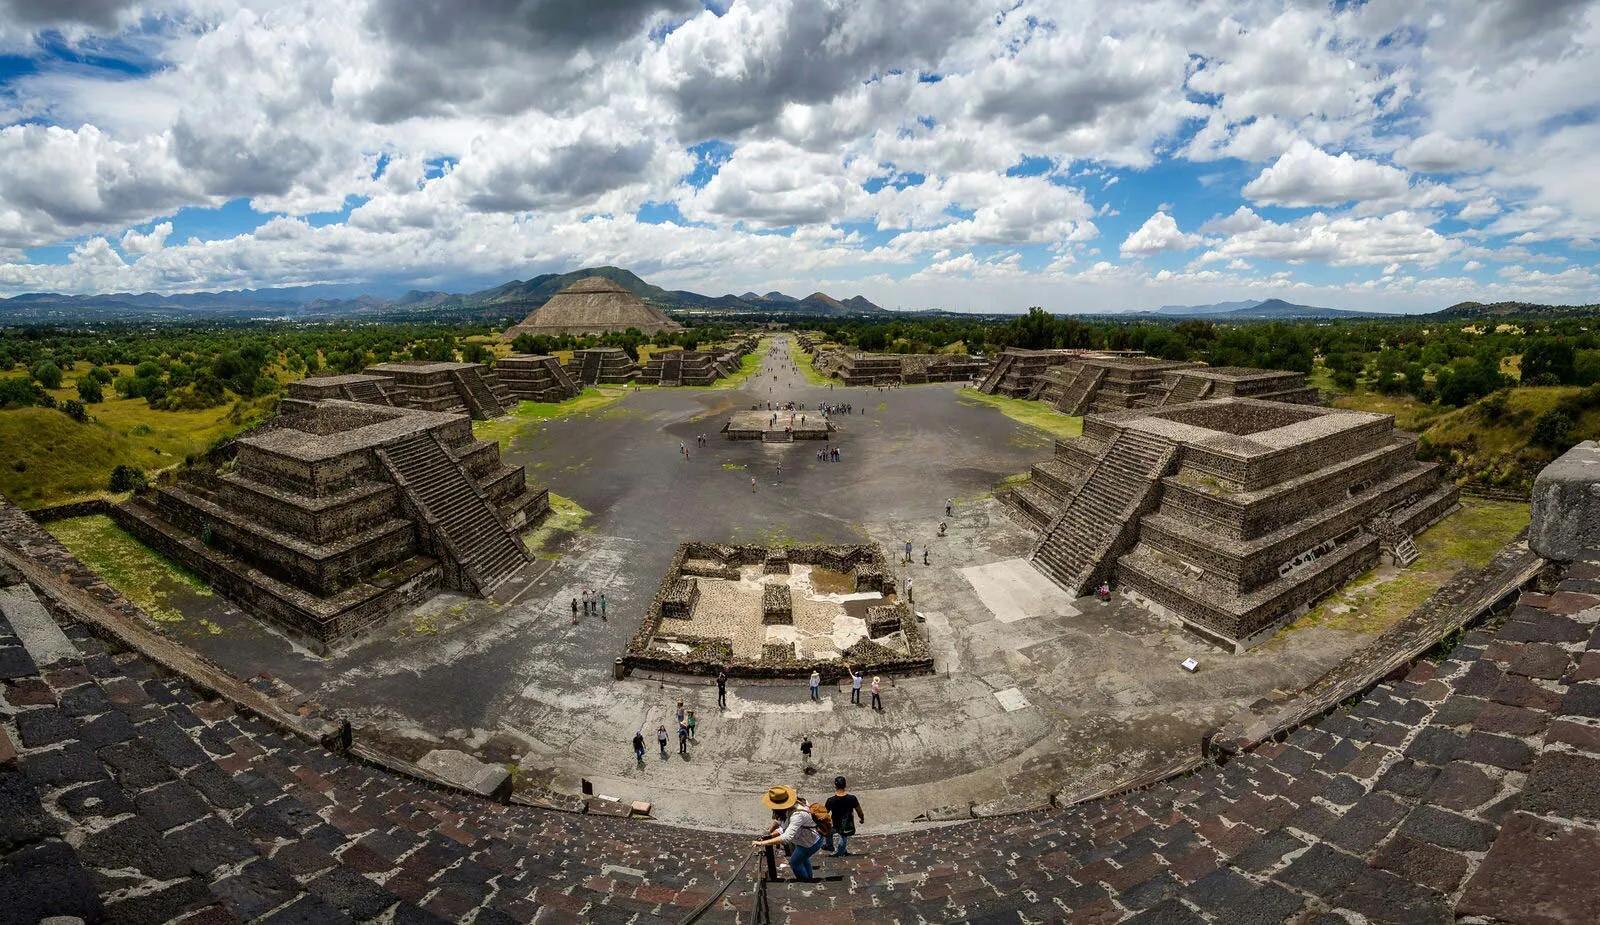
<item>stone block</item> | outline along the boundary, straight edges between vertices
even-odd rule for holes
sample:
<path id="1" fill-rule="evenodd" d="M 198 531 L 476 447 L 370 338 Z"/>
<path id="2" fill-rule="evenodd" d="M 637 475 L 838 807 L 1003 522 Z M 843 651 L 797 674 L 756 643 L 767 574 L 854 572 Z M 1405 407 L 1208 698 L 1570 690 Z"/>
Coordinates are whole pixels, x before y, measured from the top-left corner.
<path id="1" fill-rule="evenodd" d="M 1600 852 L 1600 833 L 1580 827 L 1561 826 L 1520 812 L 1512 815 L 1470 881 L 1455 912 L 1461 916 L 1479 916 L 1497 921 L 1518 922 L 1592 922 L 1595 909 L 1600 908 L 1600 880 L 1593 876 L 1594 859 Z"/>
<path id="2" fill-rule="evenodd" d="M 1570 562 L 1585 549 L 1600 545 L 1600 443 L 1584 440 L 1543 469 L 1535 479 L 1532 496 L 1532 515 L 1529 530 L 1529 543 L 1533 551 L 1548 559 Z"/>
<path id="3" fill-rule="evenodd" d="M 504 802 L 509 799 L 512 787 L 510 774 L 503 766 L 484 763 L 470 755 L 456 750 L 438 749 L 425 754 L 418 762 L 419 767 L 445 781 L 468 791 L 493 800 Z"/>

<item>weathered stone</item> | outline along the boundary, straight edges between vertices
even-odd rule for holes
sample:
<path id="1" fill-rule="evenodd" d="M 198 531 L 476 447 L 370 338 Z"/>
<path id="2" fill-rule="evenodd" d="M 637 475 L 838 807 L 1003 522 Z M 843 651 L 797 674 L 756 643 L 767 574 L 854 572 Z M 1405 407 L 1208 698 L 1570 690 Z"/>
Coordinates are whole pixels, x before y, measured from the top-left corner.
<path id="1" fill-rule="evenodd" d="M 1536 477 L 1533 488 L 1532 518 L 1529 527 L 1529 544 L 1534 551 L 1548 559 L 1571 561 L 1585 549 L 1600 546 L 1600 491 L 1594 490 L 1600 481 L 1596 474 L 1600 463 L 1600 442 L 1583 441 L 1543 468 Z"/>
<path id="2" fill-rule="evenodd" d="M 1600 855 L 1600 833 L 1580 827 L 1564 827 L 1521 812 L 1511 814 L 1495 843 L 1468 883 L 1456 911 L 1460 916 L 1480 916 L 1497 921 L 1540 923 L 1581 923 L 1594 921 L 1594 910 L 1600 909 L 1600 879 L 1593 876 L 1595 858 Z"/>
<path id="3" fill-rule="evenodd" d="M 1541 755 L 1530 772 L 1524 788 L 1521 808 L 1538 814 L 1600 822 L 1600 758 L 1550 751 Z"/>
<path id="4" fill-rule="evenodd" d="M 511 790 L 511 779 L 509 771 L 503 766 L 485 763 L 463 752 L 450 749 L 436 749 L 424 755 L 416 764 L 424 770 L 468 791 L 490 799 L 503 801 L 509 798 Z"/>
<path id="5" fill-rule="evenodd" d="M 1403 877 L 1446 894 L 1452 893 L 1467 873 L 1469 863 L 1465 857 L 1423 841 L 1400 834 L 1388 842 L 1377 852 L 1374 863 Z"/>

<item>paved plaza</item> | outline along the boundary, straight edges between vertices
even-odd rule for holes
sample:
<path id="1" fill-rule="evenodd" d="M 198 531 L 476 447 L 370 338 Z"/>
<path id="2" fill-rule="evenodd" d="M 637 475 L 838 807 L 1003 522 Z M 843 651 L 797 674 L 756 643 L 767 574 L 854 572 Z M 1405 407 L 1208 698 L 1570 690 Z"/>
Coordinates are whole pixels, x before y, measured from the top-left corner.
<path id="1" fill-rule="evenodd" d="M 173 589 L 171 599 L 196 627 L 207 619 L 217 630 L 185 635 L 186 642 L 242 678 L 266 672 L 355 723 L 359 734 L 412 758 L 434 748 L 459 748 L 489 760 L 517 763 L 519 779 L 576 794 L 585 779 L 601 794 L 652 801 L 663 821 L 728 830 L 748 828 L 756 795 L 776 781 L 802 784 L 847 774 L 869 808 L 870 832 L 987 810 L 1031 806 L 1123 779 L 1195 752 L 1202 735 L 1253 704 L 1311 681 L 1370 638 L 1336 630 L 1305 627 L 1251 654 L 1227 654 L 1124 601 L 1073 600 L 1025 563 L 1033 540 L 991 497 L 1001 479 L 1023 471 L 1049 447 L 1049 438 L 983 405 L 963 403 L 953 383 L 887 389 L 814 386 L 790 368 L 788 335 L 773 337 L 760 371 L 737 390 L 646 389 L 596 412 L 532 424 L 505 449 L 505 461 L 527 466 L 529 479 L 591 512 L 489 602 L 443 594 L 357 645 L 319 659 L 216 598 Z M 878 541 L 896 564 L 910 541 L 914 563 L 895 567 L 909 581 L 938 669 L 933 676 L 883 679 L 883 712 L 851 705 L 848 689 L 826 688 L 814 703 L 803 682 L 734 682 L 724 711 L 708 678 L 612 677 L 614 668 L 680 542 L 860 542 Z M 840 461 L 818 459 L 819 444 L 721 440 L 718 432 L 732 412 L 793 400 L 807 405 L 851 403 L 856 413 L 836 416 Z M 654 733 L 681 700 L 698 715 L 698 731 L 689 758 L 654 756 Z M 607 616 L 572 617 L 570 602 L 586 589 L 607 595 Z M 629 740 L 641 728 L 653 744 L 643 768 L 636 765 Z M 815 743 L 816 778 L 805 777 L 798 745 L 808 735 Z M 946 537 L 937 536 L 947 498 L 956 501 Z M 1178 667 L 1190 656 L 1200 661 L 1195 674 Z"/>

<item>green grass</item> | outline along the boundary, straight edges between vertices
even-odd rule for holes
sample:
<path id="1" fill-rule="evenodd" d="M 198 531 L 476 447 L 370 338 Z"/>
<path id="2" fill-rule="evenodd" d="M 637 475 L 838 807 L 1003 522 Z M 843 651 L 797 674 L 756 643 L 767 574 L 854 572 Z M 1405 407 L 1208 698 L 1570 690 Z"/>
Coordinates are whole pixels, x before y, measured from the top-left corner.
<path id="1" fill-rule="evenodd" d="M 1463 498 L 1461 510 L 1416 538 L 1420 558 L 1406 569 L 1379 567 L 1362 574 L 1277 635 L 1278 639 L 1300 628 L 1313 626 L 1377 636 L 1413 611 L 1461 569 L 1482 567 L 1530 521 L 1530 509 L 1526 503 Z"/>
<path id="2" fill-rule="evenodd" d="M 584 530 L 584 523 L 592 514 L 573 500 L 550 492 L 549 497 L 551 511 L 537 528 L 524 534 L 523 539 L 525 546 L 540 559 L 559 559 L 560 555 L 551 548 L 564 536 Z"/>
<path id="3" fill-rule="evenodd" d="M 44 527 L 83 562 L 152 618 L 163 623 L 181 623 L 185 617 L 168 604 L 168 590 L 174 585 L 185 586 L 197 594 L 209 596 L 212 592 L 204 580 L 148 548 L 120 528 L 106 515 L 95 515 L 51 522 Z"/>
<path id="4" fill-rule="evenodd" d="M 480 439 L 497 441 L 503 449 L 523 430 L 531 424 L 600 410 L 622 399 L 627 392 L 619 387 L 589 387 L 573 399 L 557 403 L 521 401 L 507 416 L 490 421 L 473 421 L 473 434 Z"/>
<path id="5" fill-rule="evenodd" d="M 974 389 L 963 389 L 957 393 L 959 400 L 967 405 L 986 405 L 994 408 L 1022 424 L 1035 428 L 1054 438 L 1077 437 L 1082 433 L 1082 418 L 1058 413 L 1051 405 L 1042 402 L 985 394 Z"/>
<path id="6" fill-rule="evenodd" d="M 827 385 L 834 382 L 832 378 L 817 370 L 812 361 L 812 357 L 799 347 L 796 339 L 790 338 L 789 347 L 790 356 L 795 365 L 808 383 L 814 385 Z"/>

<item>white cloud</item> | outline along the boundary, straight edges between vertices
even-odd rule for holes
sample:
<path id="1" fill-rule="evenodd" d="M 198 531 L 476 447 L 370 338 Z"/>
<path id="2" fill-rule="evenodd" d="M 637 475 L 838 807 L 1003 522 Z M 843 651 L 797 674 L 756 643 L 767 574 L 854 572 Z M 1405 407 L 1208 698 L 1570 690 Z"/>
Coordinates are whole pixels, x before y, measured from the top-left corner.
<path id="1" fill-rule="evenodd" d="M 1170 251 L 1184 251 L 1204 244 L 1204 238 L 1199 235 L 1181 233 L 1174 218 L 1165 212 L 1156 212 L 1139 228 L 1130 234 L 1121 245 L 1120 252 L 1124 258 L 1144 257 Z"/>
<path id="2" fill-rule="evenodd" d="M 1433 132 L 1414 139 L 1394 155 L 1395 161 L 1413 170 L 1430 173 L 1473 171 L 1488 167 L 1494 156 L 1493 145 L 1477 139 L 1456 139 L 1439 132 Z"/>
<path id="3" fill-rule="evenodd" d="M 1294 207 L 1331 206 L 1355 200 L 1391 200 L 1405 196 L 1410 187 L 1404 171 L 1345 153 L 1330 155 L 1302 140 L 1297 141 L 1270 166 L 1243 188 L 1243 195 L 1258 203 Z"/>
<path id="4" fill-rule="evenodd" d="M 1281 260 L 1296 263 L 1314 262 L 1340 266 L 1383 265 L 1395 262 L 1433 267 L 1462 246 L 1430 228 L 1423 214 L 1401 211 L 1378 217 L 1330 216 L 1319 212 L 1285 223 L 1264 222 L 1252 230 L 1240 232 L 1213 246 L 1201 259 L 1206 262 L 1245 258 Z"/>
<path id="5" fill-rule="evenodd" d="M 124 233 L 120 242 L 122 250 L 126 253 L 136 255 L 146 255 L 158 252 L 165 246 L 165 241 L 172 232 L 173 226 L 171 222 L 161 222 L 153 227 L 150 232 L 144 234 L 132 229 Z"/>

